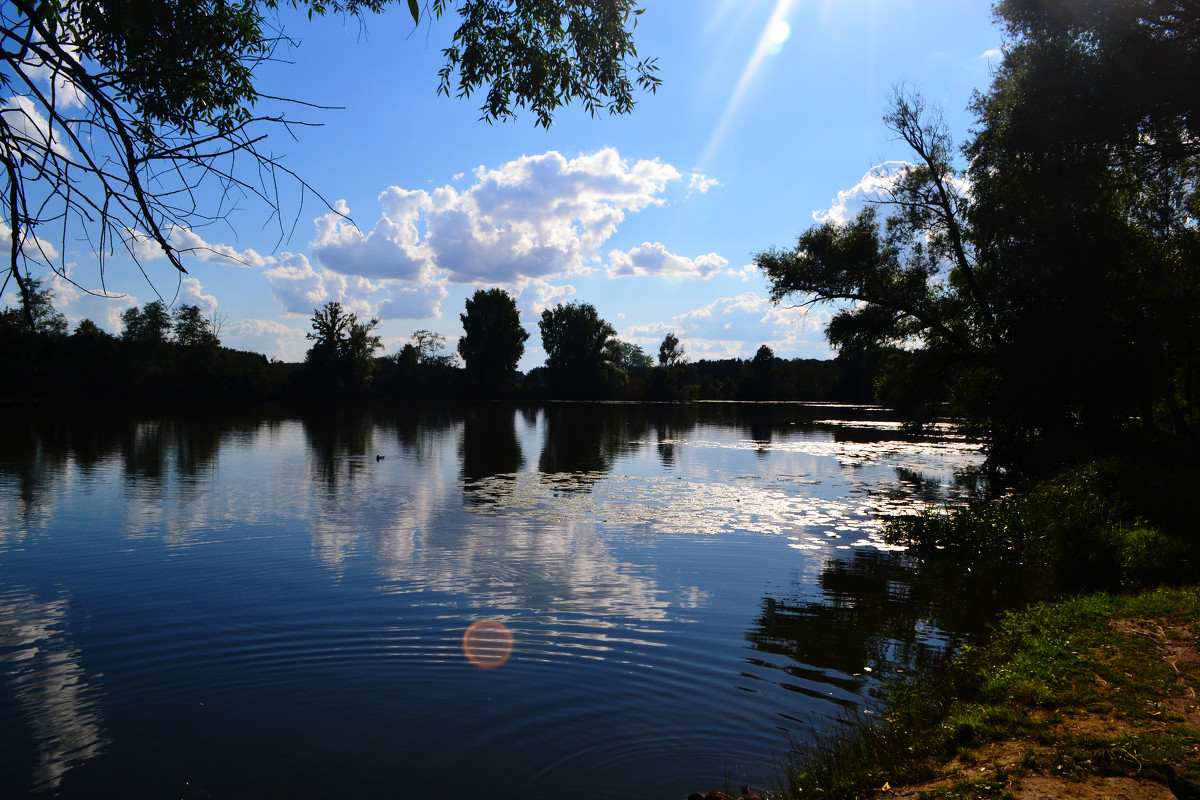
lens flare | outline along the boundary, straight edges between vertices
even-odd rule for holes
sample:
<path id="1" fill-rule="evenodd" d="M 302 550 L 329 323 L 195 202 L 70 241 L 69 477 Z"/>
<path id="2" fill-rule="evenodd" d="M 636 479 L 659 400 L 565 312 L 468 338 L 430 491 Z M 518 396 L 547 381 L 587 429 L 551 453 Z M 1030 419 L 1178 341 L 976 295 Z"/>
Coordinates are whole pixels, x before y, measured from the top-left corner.
<path id="1" fill-rule="evenodd" d="M 481 620 L 472 624 L 463 635 L 463 649 L 466 656 L 473 664 L 485 670 L 501 666 L 509 660 L 513 647 L 513 636 L 503 623 L 492 620 Z"/>

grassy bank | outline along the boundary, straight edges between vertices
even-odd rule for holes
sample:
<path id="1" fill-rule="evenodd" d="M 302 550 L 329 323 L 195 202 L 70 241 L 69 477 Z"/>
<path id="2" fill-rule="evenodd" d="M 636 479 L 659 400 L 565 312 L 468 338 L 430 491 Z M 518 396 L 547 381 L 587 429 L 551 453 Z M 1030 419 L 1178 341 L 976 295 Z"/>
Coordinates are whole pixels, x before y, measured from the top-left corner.
<path id="1" fill-rule="evenodd" d="M 1006 564 L 1073 595 L 1000 617 L 986 643 L 960 652 L 937 673 L 892 688 L 880 723 L 849 721 L 840 737 L 799 749 L 785 769 L 785 796 L 798 798 L 933 797 L 947 798 L 1169 796 L 1158 765 L 1169 761 L 1182 775 L 1200 776 L 1200 661 L 1193 638 L 1200 625 L 1200 587 L 1161 588 L 1161 583 L 1196 584 L 1196 545 L 1192 506 L 1200 482 L 1195 472 L 1176 468 L 1108 462 L 1090 465 L 1009 498 L 893 523 L 888 536 L 915 549 L 957 549 Z"/>

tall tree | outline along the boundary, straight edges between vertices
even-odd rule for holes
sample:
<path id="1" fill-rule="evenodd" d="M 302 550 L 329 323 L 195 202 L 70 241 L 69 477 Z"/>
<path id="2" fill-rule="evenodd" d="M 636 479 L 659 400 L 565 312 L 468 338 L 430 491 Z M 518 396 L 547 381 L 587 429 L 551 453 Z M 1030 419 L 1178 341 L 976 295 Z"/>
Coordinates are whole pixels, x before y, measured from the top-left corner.
<path id="1" fill-rule="evenodd" d="M 305 336 L 314 343 L 306 355 L 306 362 L 319 388 L 335 392 L 361 390 L 370 382 L 375 351 L 383 347 L 381 338 L 372 332 L 381 320 L 374 318 L 365 323 L 360 322 L 355 314 L 344 309 L 340 303 L 331 301 L 319 309 L 315 309 L 312 319 L 312 331 Z"/>
<path id="2" fill-rule="evenodd" d="M 959 167 L 945 124 L 914 95 L 899 92 L 885 123 L 913 149 L 912 164 L 897 177 L 890 193 L 846 225 L 828 223 L 803 232 L 794 249 L 764 251 L 755 258 L 772 283 L 772 299 L 835 305 L 826 336 L 843 351 L 898 346 L 879 385 L 891 395 L 927 392 L 937 383 L 989 444 L 994 464 L 1016 466 L 1053 462 L 1112 446 L 1126 436 L 1132 419 L 1149 431 L 1164 424 L 1185 437 L 1193 436 L 1200 411 L 1195 404 L 1200 362 L 1200 234 L 1195 227 L 1200 169 L 1200 102 L 1190 88 L 1200 77 L 1200 10 L 1155 0 L 1112 1 L 1007 0 L 996 7 L 1008 35 L 1004 57 L 989 91 L 973 101 L 979 125 L 964 150 L 969 168 Z"/>
<path id="3" fill-rule="evenodd" d="M 217 347 L 221 343 L 211 321 L 203 315 L 198 306 L 187 304 L 182 304 L 173 312 L 174 326 L 174 339 L 177 344 L 190 347 Z"/>
<path id="4" fill-rule="evenodd" d="M 65 316 L 53 306 L 54 291 L 48 287 L 43 288 L 44 280 L 27 276 L 24 280 L 24 286 L 18 297 L 18 306 L 14 308 L 6 308 L 0 317 L 0 322 L 5 328 L 15 331 L 22 329 L 42 334 L 63 335 L 67 333 L 68 325 Z"/>
<path id="5" fill-rule="evenodd" d="M 164 344 L 168 341 L 171 330 L 171 322 L 170 315 L 164 302 L 160 300 L 149 302 L 142 308 L 135 306 L 128 309 L 122 314 L 123 328 L 121 338 L 127 342 L 145 344 Z"/>
<path id="6" fill-rule="evenodd" d="M 616 330 L 600 316 L 592 304 L 560 303 L 556 308 L 543 310 L 539 324 L 551 383 L 561 393 L 578 396 L 594 396 L 604 394 L 617 377 L 615 365 L 611 361 Z"/>
<path id="7" fill-rule="evenodd" d="M 385 11 L 391 0 L 249 0 L 235 3 L 188 0 L 9 0 L 0 6 L 0 91 L 9 99 L 0 120 L 0 170 L 5 221 L 12 237 L 7 270 L 24 295 L 30 290 L 24 277 L 34 267 L 65 272 L 67 256 L 48 243 L 85 237 L 102 259 L 120 249 L 136 260 L 147 243 L 162 251 L 177 270 L 185 272 L 180 253 L 171 242 L 171 230 L 222 216 L 241 194 L 258 197 L 278 212 L 280 180 L 296 177 L 262 143 L 274 126 L 290 127 L 287 102 L 258 93 L 257 68 L 278 58 L 276 48 L 287 41 L 278 15 L 281 6 L 356 16 Z M 577 99 L 590 112 L 629 113 L 636 88 L 654 91 L 659 81 L 653 59 L 639 59 L 631 35 L 642 10 L 634 0 L 525 0 L 519 3 L 459 0 L 450 13 L 460 20 L 439 76 L 439 94 L 482 95 L 481 118 L 505 120 L 527 107 L 540 125 L 549 127 L 558 108 Z M 447 15 L 447 0 L 408 0 L 407 9 L 417 24 Z M 216 188 L 214 205 L 196 205 L 210 183 Z"/>
<path id="8" fill-rule="evenodd" d="M 446 354 L 445 336 L 429 330 L 422 329 L 414 332 L 412 338 L 415 343 L 415 347 L 418 363 L 423 366 L 436 367 L 456 367 L 457 363 L 454 354 Z"/>
<path id="9" fill-rule="evenodd" d="M 515 300 L 503 289 L 494 288 L 486 290 L 478 290 L 465 302 L 465 311 L 460 317 L 465 335 L 458 340 L 457 350 L 464 360 L 467 371 L 477 386 L 501 390 L 513 381 L 530 334 L 522 327 Z"/>
<path id="10" fill-rule="evenodd" d="M 609 351 L 608 358 L 615 366 L 627 373 L 643 372 L 653 368 L 653 359 L 645 352 L 641 346 L 634 343 L 626 342 L 616 339 L 611 339 L 609 345 Z"/>
<path id="11" fill-rule="evenodd" d="M 659 366 L 670 367 L 686 362 L 684 348 L 680 343 L 678 338 L 674 332 L 668 332 L 660 346 L 658 353 Z"/>

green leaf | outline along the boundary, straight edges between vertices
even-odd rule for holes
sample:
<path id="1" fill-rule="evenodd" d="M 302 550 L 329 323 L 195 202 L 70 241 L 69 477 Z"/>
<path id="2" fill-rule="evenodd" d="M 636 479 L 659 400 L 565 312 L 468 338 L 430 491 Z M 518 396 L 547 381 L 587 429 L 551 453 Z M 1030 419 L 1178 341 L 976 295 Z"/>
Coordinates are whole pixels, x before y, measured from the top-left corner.
<path id="1" fill-rule="evenodd" d="M 419 8 L 418 0 L 408 0 L 409 9 L 415 24 L 419 22 L 420 9 Z"/>

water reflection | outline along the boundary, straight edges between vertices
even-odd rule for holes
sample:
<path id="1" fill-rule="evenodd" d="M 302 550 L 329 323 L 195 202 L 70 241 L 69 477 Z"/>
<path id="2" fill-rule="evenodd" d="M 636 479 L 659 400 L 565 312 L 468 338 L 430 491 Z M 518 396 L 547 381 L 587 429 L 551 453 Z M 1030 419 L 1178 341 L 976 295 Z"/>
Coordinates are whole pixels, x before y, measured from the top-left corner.
<path id="1" fill-rule="evenodd" d="M 470 758 L 493 751 L 502 737 L 537 752 L 524 774 L 623 775 L 632 749 L 649 751 L 670 740 L 688 781 L 698 780 L 695 751 L 716 759 L 766 760 L 785 713 L 802 720 L 857 703 L 891 665 L 919 665 L 933 659 L 974 623 L 958 595 L 968 583 L 960 567 L 925 564 L 888 550 L 878 536 L 879 512 L 938 504 L 961 490 L 956 474 L 978 454 L 950 431 L 924 435 L 831 420 L 831 410 L 793 404 L 656 406 L 557 404 L 541 408 L 322 413 L 296 418 L 123 417 L 82 424 L 45 415 L 0 443 L 0 581 L 39 587 L 1 597 L 0 630 L 36 629 L 31 645 L 5 634 L 0 659 L 31 728 L 73 732 L 40 736 L 46 786 L 102 750 L 88 774 L 137 761 L 104 738 L 139 725 L 133 704 L 177 703 L 211 693 L 244 718 L 275 713 L 255 706 L 255 692 L 269 692 L 274 706 L 294 702 L 293 718 L 342 718 L 365 731 L 339 752 L 362 751 L 381 764 L 395 759 L 374 739 L 394 730 L 397 710 L 427 722 L 415 737 L 457 742 L 463 720 L 490 719 L 500 733 L 472 721 Z M 88 676 L 65 628 L 67 601 L 37 602 L 44 585 L 61 586 L 75 599 L 109 596 L 126 604 L 130 650 L 92 630 L 87 653 L 105 666 L 109 731 L 100 722 L 98 676 Z M 342 774 L 327 737 L 315 728 L 282 733 L 276 746 L 315 773 Z M 495 639 L 464 652 L 463 632 L 480 618 L 505 625 L 514 644 L 505 668 L 482 673 L 467 660 L 500 661 Z M 716 714 L 748 732 L 733 744 L 709 723 Z M 206 758 L 219 760 L 224 742 L 196 736 Z M 145 670 L 133 681 L 123 671 L 129 660 Z M 179 601 L 173 608 L 145 600 L 161 596 Z M 656 746 L 631 748 L 629 736 Z"/>
<path id="2" fill-rule="evenodd" d="M 310 453 L 309 462 L 313 473 L 314 483 L 332 494 L 349 487 L 379 455 L 373 438 L 378 425 L 370 414 L 346 413 L 330 409 L 327 413 L 307 416 L 302 422 Z"/>
<path id="3" fill-rule="evenodd" d="M 95 683 L 98 676 L 87 676 L 81 662 L 81 653 L 72 643 L 67 627 L 69 603 L 65 597 L 46 602 L 39 601 L 29 592 L 17 589 L 0 594 L 0 661 L 6 686 L 16 698 L 35 744 L 37 761 L 32 774 L 34 791 L 56 790 L 66 773 L 102 752 L 107 744 L 100 705 L 101 693 Z"/>
<path id="4" fill-rule="evenodd" d="M 814 586 L 808 581 L 796 581 L 789 597 L 764 596 L 759 615 L 746 639 L 765 656 L 757 664 L 788 674 L 790 689 L 814 696 L 825 695 L 830 684 L 842 691 L 837 701 L 846 706 L 857 705 L 857 695 L 903 673 L 930 669 L 975 634 L 981 633 L 1000 611 L 1027 597 L 1026 590 L 1016 578 L 1002 573 L 982 574 L 960 561 L 949 557 L 919 562 L 904 553 L 862 548 L 827 559 Z"/>
<path id="5" fill-rule="evenodd" d="M 516 413 L 511 409 L 492 407 L 482 407 L 465 412 L 459 450 L 460 470 L 465 503 L 488 505 L 495 502 L 493 492 L 503 491 L 503 484 L 515 482 L 516 473 L 523 469 L 525 462 L 516 427 Z M 479 481 L 496 478 L 491 484 L 491 492 L 476 492 Z"/>
<path id="6" fill-rule="evenodd" d="M 538 463 L 539 473 L 559 491 L 588 491 L 598 478 L 611 471 L 614 461 L 622 455 L 640 447 L 649 424 L 647 416 L 617 404 L 555 404 L 547 407 L 542 415 L 545 427 L 543 444 Z"/>

